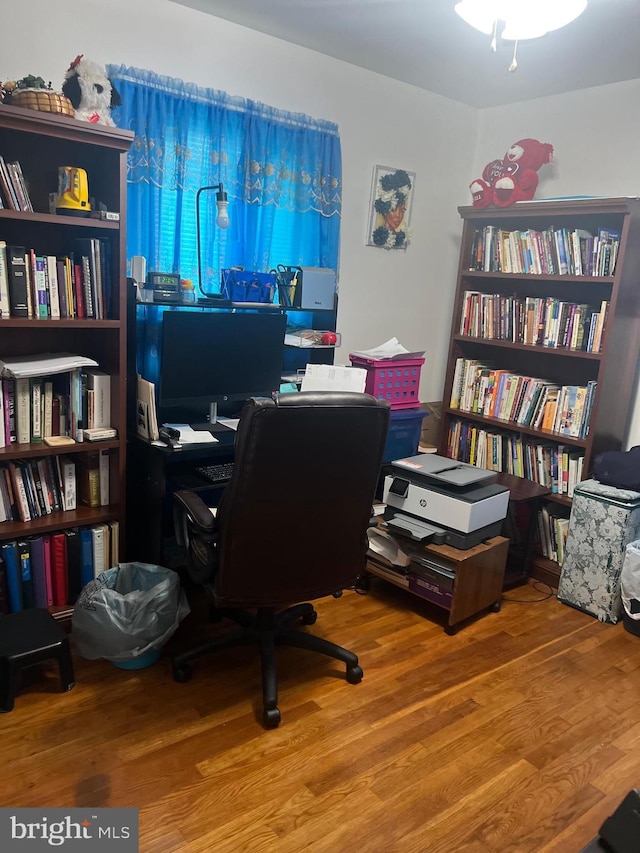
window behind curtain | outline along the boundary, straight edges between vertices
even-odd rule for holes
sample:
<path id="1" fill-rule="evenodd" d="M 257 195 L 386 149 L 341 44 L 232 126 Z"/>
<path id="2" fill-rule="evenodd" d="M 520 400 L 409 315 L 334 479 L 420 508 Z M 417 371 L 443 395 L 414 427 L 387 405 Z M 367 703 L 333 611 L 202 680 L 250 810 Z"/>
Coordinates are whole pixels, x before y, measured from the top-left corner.
<path id="1" fill-rule="evenodd" d="M 279 263 L 338 268 L 339 228 L 341 209 L 341 153 L 337 125 L 290 112 L 136 69 L 112 66 L 107 69 L 121 96 L 123 105 L 113 114 L 119 126 L 134 130 L 135 139 L 128 158 L 128 256 L 144 255 L 150 269 L 177 273 L 198 282 L 195 199 L 199 187 L 223 183 L 229 198 L 230 228 L 222 231 L 212 224 L 216 214 L 215 191 L 201 196 L 202 281 L 205 290 L 218 291 L 220 268 L 236 265 L 264 273 Z"/>

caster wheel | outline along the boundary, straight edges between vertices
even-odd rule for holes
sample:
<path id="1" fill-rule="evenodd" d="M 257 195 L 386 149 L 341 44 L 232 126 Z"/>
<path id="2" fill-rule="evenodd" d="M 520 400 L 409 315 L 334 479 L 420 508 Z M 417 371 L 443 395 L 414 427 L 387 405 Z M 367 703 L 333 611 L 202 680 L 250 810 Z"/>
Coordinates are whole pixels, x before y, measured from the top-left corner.
<path id="1" fill-rule="evenodd" d="M 281 721 L 281 714 L 278 708 L 271 709 L 264 709 L 263 714 L 263 724 L 265 728 L 272 729 L 277 728 Z"/>
<path id="2" fill-rule="evenodd" d="M 360 683 L 363 677 L 363 671 L 360 666 L 356 665 L 347 669 L 346 676 L 348 683 L 353 684 Z"/>
<path id="3" fill-rule="evenodd" d="M 455 635 L 458 631 L 458 627 L 455 625 L 447 625 L 444 630 L 447 635 L 451 636 Z"/>
<path id="4" fill-rule="evenodd" d="M 191 668 L 188 664 L 184 664 L 173 668 L 173 676 L 175 681 L 179 683 L 185 683 L 189 681 L 192 676 L 192 672 Z"/>
<path id="5" fill-rule="evenodd" d="M 302 624 L 307 625 L 314 625 L 317 620 L 317 613 L 314 609 L 313 611 L 301 617 Z"/>
<path id="6" fill-rule="evenodd" d="M 342 589 L 338 591 L 333 593 L 333 597 L 337 599 L 341 597 L 342 597 L 343 593 Z"/>
<path id="7" fill-rule="evenodd" d="M 500 601 L 496 601 L 491 605 L 490 610 L 495 613 L 500 612 L 501 608 L 501 603 Z"/>

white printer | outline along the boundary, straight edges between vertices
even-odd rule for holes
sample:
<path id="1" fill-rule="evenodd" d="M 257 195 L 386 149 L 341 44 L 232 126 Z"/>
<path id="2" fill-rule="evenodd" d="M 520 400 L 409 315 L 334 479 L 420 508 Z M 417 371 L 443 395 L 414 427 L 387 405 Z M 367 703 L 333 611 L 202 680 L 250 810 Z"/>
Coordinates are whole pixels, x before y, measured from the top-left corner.
<path id="1" fill-rule="evenodd" d="M 509 489 L 494 482 L 495 472 L 432 454 L 424 454 L 393 461 L 385 478 L 383 499 L 386 504 L 385 519 L 389 528 L 419 541 L 429 540 L 442 544 L 447 544 L 463 550 L 473 547 L 486 539 L 500 534 L 509 503 Z"/>

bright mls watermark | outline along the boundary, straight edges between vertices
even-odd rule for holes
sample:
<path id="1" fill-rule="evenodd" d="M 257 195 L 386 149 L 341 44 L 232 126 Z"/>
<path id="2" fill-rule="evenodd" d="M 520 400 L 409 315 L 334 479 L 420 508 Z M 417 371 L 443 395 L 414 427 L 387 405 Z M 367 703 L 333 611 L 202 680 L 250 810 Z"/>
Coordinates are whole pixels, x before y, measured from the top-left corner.
<path id="1" fill-rule="evenodd" d="M 131 853 L 139 853 L 139 821 L 138 808 L 68 808 L 0 808 L 0 852 L 5 853 L 38 853 L 42 851 L 60 850 L 66 853 Z"/>

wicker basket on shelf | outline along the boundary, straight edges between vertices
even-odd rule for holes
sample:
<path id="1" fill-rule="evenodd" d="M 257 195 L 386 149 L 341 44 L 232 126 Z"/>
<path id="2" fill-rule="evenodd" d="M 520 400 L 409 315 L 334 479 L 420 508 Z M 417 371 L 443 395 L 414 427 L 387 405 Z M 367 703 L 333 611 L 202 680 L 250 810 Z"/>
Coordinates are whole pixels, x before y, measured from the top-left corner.
<path id="1" fill-rule="evenodd" d="M 28 89 L 15 89 L 12 94 L 11 99 L 12 105 L 24 108 L 61 114 L 73 117 L 76 113 L 70 100 L 63 94 L 44 89 Z"/>

